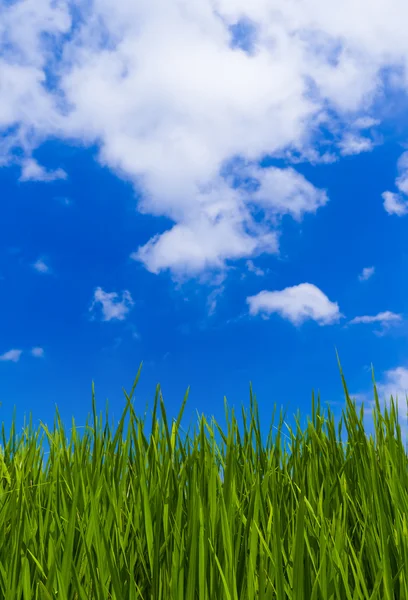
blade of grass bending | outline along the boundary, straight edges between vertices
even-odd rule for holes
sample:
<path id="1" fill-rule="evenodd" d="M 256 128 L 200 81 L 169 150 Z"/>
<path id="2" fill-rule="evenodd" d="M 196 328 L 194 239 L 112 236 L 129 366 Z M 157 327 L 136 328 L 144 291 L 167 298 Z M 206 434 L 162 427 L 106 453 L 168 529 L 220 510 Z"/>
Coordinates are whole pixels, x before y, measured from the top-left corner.
<path id="1" fill-rule="evenodd" d="M 68 525 L 64 547 L 64 552 L 62 557 L 61 576 L 60 580 L 63 588 L 60 592 L 60 597 L 68 599 L 68 592 L 70 585 L 71 575 L 71 571 L 73 567 L 73 548 L 75 531 L 75 527 L 77 516 L 77 507 L 80 490 L 79 484 L 77 485 L 75 490 L 70 512 Z"/>
<path id="2" fill-rule="evenodd" d="M 225 600 L 233 600 L 231 595 L 227 581 L 221 565 L 218 557 L 212 544 L 210 540 L 209 539 L 209 544 L 215 560 L 223 585 L 224 595 Z M 222 598 L 221 594 L 219 597 Z"/>
<path id="3" fill-rule="evenodd" d="M 304 496 L 302 492 L 298 505 L 296 521 L 296 528 L 294 548 L 293 567 L 293 596 L 292 600 L 309 600 L 304 598 L 304 546 L 305 524 L 305 507 Z"/>
<path id="4" fill-rule="evenodd" d="M 123 591 L 123 587 L 120 580 L 118 576 L 118 570 L 116 566 L 115 558 L 112 554 L 112 547 L 107 538 L 104 528 L 104 524 L 100 521 L 100 533 L 105 549 L 105 555 L 107 560 L 112 583 L 114 592 L 117 600 L 121 600 L 124 598 Z"/>

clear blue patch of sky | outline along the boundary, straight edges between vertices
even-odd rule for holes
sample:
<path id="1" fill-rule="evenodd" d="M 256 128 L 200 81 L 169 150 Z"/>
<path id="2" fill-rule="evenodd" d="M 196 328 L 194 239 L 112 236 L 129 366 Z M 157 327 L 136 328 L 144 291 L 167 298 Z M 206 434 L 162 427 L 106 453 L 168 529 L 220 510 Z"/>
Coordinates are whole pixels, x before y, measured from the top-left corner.
<path id="1" fill-rule="evenodd" d="M 235 23 L 230 25 L 229 29 L 231 36 L 231 48 L 240 49 L 248 53 L 253 51 L 256 44 L 257 32 L 257 25 L 248 19 L 242 18 Z"/>

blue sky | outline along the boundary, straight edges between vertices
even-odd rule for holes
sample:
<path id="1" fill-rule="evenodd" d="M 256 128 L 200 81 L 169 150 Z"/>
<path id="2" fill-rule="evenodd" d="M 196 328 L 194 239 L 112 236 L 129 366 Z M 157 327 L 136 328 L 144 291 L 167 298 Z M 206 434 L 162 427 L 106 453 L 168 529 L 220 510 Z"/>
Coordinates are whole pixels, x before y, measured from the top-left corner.
<path id="1" fill-rule="evenodd" d="M 277 18 L 261 0 L 251 3 L 200 0 L 194 8 L 181 2 L 102 2 L 78 4 L 74 15 L 67 1 L 0 1 L 0 105 L 0 279 L 2 306 L 0 317 L 0 384 L 1 420 L 9 424 L 14 404 L 20 424 L 25 413 L 52 424 L 56 403 L 65 422 L 83 424 L 91 407 L 91 381 L 95 381 L 99 409 L 108 397 L 111 415 L 118 419 L 125 405 L 121 387 L 130 388 L 140 363 L 145 362 L 135 404 L 141 414 L 152 403 L 156 384 L 160 382 L 170 416 L 176 415 L 187 386 L 191 386 L 186 422 L 198 412 L 223 420 L 223 395 L 237 408 L 248 404 L 250 380 L 258 397 L 262 422 L 269 426 L 273 404 L 288 406 L 289 422 L 293 413 L 310 414 L 313 388 L 338 416 L 344 403 L 335 350 L 339 352 L 351 392 L 369 408 L 372 399 L 370 367 L 373 363 L 382 399 L 397 392 L 404 410 L 408 381 L 408 352 L 406 310 L 408 183 L 406 92 L 407 43 L 404 29 L 381 0 L 359 30 L 346 2 L 335 19 L 319 0 L 304 0 L 302 6 L 282 1 Z M 366 0 L 360 0 L 352 10 L 365 14 Z M 402 12 L 408 8 L 394 0 Z"/>

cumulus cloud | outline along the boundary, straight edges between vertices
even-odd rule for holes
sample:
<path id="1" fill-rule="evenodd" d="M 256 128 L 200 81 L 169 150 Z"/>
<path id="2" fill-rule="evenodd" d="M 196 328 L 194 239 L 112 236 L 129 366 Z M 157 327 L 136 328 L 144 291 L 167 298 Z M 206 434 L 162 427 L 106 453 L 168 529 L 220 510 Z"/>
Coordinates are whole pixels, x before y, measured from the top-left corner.
<path id="1" fill-rule="evenodd" d="M 22 354 L 22 350 L 16 349 L 12 349 L 0 355 L 0 361 L 9 362 L 17 362 L 19 361 Z"/>
<path id="2" fill-rule="evenodd" d="M 46 169 L 35 160 L 31 158 L 32 159 L 27 159 L 22 162 L 21 172 L 20 179 L 21 182 L 33 181 L 40 182 L 52 182 L 57 180 L 66 179 L 67 175 L 65 171 L 60 168 L 54 171 Z"/>
<path id="3" fill-rule="evenodd" d="M 93 300 L 89 310 L 93 312 L 98 304 L 102 312 L 102 320 L 105 321 L 118 320 L 123 322 L 134 304 L 130 292 L 126 290 L 122 293 L 122 298 L 115 292 L 107 293 L 99 286 L 95 291 Z"/>
<path id="4" fill-rule="evenodd" d="M 178 224 L 163 234 L 154 237 L 144 246 L 132 254 L 131 258 L 142 262 L 149 271 L 156 273 L 168 268 L 177 273 L 198 273 L 208 268 L 222 268 L 226 260 L 236 259 L 257 253 L 266 252 L 274 253 L 278 251 L 278 241 L 276 232 L 270 232 L 265 228 L 252 223 L 252 232 L 246 229 L 243 222 L 237 217 L 232 215 L 228 218 L 223 216 L 216 220 L 206 217 L 198 218 L 182 224 Z"/>
<path id="5" fill-rule="evenodd" d="M 400 194 L 388 191 L 387 191 L 382 194 L 383 201 L 384 199 L 383 205 L 386 212 L 391 215 L 403 216 L 408 213 L 408 200 L 405 200 Z"/>
<path id="6" fill-rule="evenodd" d="M 262 291 L 256 295 L 247 298 L 250 314 L 255 315 L 259 313 L 266 315 L 276 313 L 296 325 L 300 325 L 307 320 L 314 320 L 320 325 L 326 325 L 337 323 L 342 316 L 340 312 L 338 304 L 330 301 L 326 295 L 318 288 L 314 285 L 309 283 L 304 283 L 299 285 L 286 288 L 280 291 Z"/>
<path id="7" fill-rule="evenodd" d="M 388 324 L 402 321 L 402 315 L 398 314 L 388 311 L 384 311 L 386 312 L 381 312 L 374 316 L 358 316 L 352 319 L 348 324 L 370 324 L 375 323 Z"/>
<path id="8" fill-rule="evenodd" d="M 277 252 L 280 215 L 288 214 L 297 220 L 324 205 L 328 197 L 292 169 L 256 168 L 264 156 L 279 157 L 299 153 L 313 162 L 333 154 L 318 145 L 320 127 L 329 128 L 332 115 L 349 130 L 360 118 L 360 131 L 374 125 L 377 115 L 366 117 L 384 87 L 382 73 L 408 65 L 408 41 L 404 25 L 408 16 L 408 5 L 402 0 L 377 0 L 374 6 L 370 0 L 345 0 L 335 5 L 324 0 L 279 0 L 272 5 L 264 0 L 199 0 L 187 3 L 183 0 L 124 0 L 114 3 L 104 0 L 74 4 L 68 0 L 22 0 L 1 5 L 0 32 L 1 57 L 0 112 L 0 164 L 8 164 L 17 154 L 28 157 L 22 168 L 22 179 L 49 180 L 64 176 L 62 171 L 49 171 L 31 159 L 33 151 L 47 138 L 67 139 L 74 143 L 99 146 L 99 161 L 132 182 L 142 193 L 139 209 L 143 212 L 172 219 L 173 227 L 136 249 L 133 256 L 155 274 L 164 269 L 187 273 L 222 267 L 235 258 L 250 259 L 263 252 Z M 238 156 L 253 166 L 257 187 L 246 191 L 234 188 L 222 174 L 224 165 Z M 370 149 L 370 139 L 352 134 L 342 140 L 341 154 L 352 154 Z M 405 91 L 408 82 L 403 74 L 394 85 Z"/>
<path id="9" fill-rule="evenodd" d="M 315 213 L 319 207 L 324 206 L 328 200 L 326 192 L 315 187 L 302 176 L 292 168 L 281 169 L 276 168 L 261 169 L 257 168 L 243 170 L 243 175 L 251 177 L 255 189 L 250 192 L 250 199 L 260 207 L 265 210 L 267 214 L 278 215 L 290 214 L 294 219 L 299 220 L 303 217 L 305 213 Z"/>
<path id="10" fill-rule="evenodd" d="M 374 275 L 375 271 L 375 267 L 373 266 L 371 267 L 369 267 L 363 268 L 362 272 L 360 273 L 358 278 L 359 278 L 360 281 L 366 281 L 372 277 Z"/>

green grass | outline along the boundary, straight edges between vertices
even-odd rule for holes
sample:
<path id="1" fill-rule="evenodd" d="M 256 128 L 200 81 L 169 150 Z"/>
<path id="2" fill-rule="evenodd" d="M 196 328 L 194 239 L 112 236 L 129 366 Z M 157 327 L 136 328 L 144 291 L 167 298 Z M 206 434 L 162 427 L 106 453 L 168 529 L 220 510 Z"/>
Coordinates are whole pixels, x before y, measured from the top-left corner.
<path id="1" fill-rule="evenodd" d="M 241 429 L 233 413 L 227 412 L 227 429 L 201 416 L 194 434 L 183 434 L 180 425 L 186 397 L 176 422 L 168 423 L 159 388 L 156 393 L 149 436 L 145 432 L 145 422 L 135 414 L 132 397 L 138 380 L 126 398 L 126 408 L 115 432 L 96 413 L 94 393 L 92 398 L 93 420 L 81 437 L 74 425 L 68 440 L 58 414 L 53 432 L 43 425 L 34 433 L 31 424 L 19 439 L 13 427 L 8 441 L 3 431 L 3 446 L 0 458 L 0 598 L 7 600 L 55 599 L 178 600 L 253 600 L 408 599 L 408 480 L 407 459 L 394 402 L 382 415 L 377 395 L 374 413 L 375 435 L 368 437 L 363 430 L 363 415 L 346 393 L 346 409 L 336 429 L 332 413 L 323 416 L 319 402 L 312 401 L 312 417 L 305 430 L 289 431 L 290 449 L 282 445 L 282 415 L 275 433 L 262 442 L 256 399 L 251 394 L 249 414 L 243 414 Z M 340 444 L 341 426 L 347 429 L 348 444 Z M 48 441 L 50 451 L 45 463 L 42 433 Z"/>

